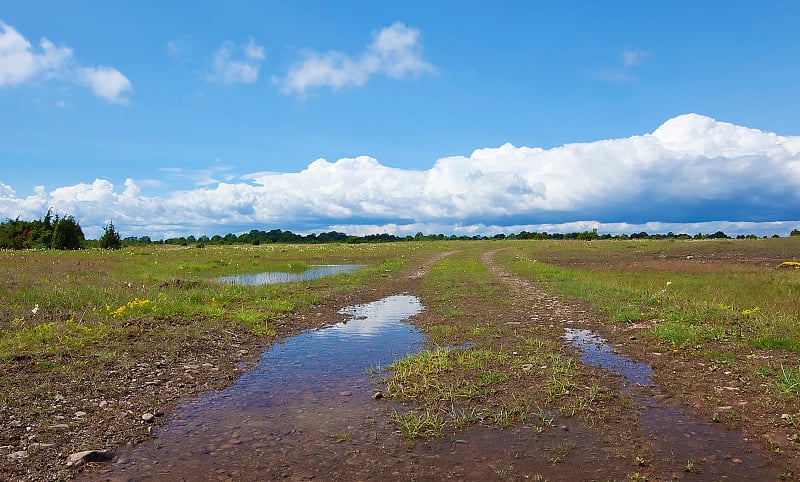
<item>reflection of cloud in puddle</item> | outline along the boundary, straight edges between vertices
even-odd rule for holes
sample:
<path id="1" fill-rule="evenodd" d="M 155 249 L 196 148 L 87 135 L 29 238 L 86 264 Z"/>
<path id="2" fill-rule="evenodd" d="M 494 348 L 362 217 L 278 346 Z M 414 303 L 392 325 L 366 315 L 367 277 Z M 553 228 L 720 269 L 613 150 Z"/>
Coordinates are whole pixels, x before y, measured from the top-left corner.
<path id="1" fill-rule="evenodd" d="M 372 336 L 382 331 L 387 323 L 392 323 L 405 320 L 419 313 L 424 309 L 418 297 L 407 295 L 395 295 L 370 303 L 346 307 L 340 310 L 339 313 L 351 316 L 346 322 L 339 323 L 327 329 L 318 331 L 319 336 L 348 334 L 358 336 Z"/>
<path id="2" fill-rule="evenodd" d="M 604 339 L 589 330 L 566 328 L 564 338 L 575 347 L 581 350 L 581 360 L 585 363 L 598 366 L 616 373 L 624 378 L 633 385 L 652 386 L 652 369 L 646 364 L 638 363 L 623 355 L 614 352 Z"/>

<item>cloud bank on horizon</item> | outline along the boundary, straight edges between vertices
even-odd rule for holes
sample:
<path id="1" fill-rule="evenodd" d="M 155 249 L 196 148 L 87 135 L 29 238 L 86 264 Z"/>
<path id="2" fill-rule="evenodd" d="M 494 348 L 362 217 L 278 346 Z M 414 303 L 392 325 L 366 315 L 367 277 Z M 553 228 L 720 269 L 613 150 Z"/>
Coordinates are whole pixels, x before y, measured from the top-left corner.
<path id="1" fill-rule="evenodd" d="M 548 148 L 505 146 L 476 149 L 471 155 L 440 158 L 427 171 L 392 168 L 367 155 L 330 162 L 320 158 L 299 172 L 281 173 L 267 172 L 243 174 L 230 181 L 210 183 L 192 190 L 174 191 L 165 196 L 143 195 L 141 183 L 129 178 L 119 187 L 104 179 L 49 190 L 40 185 L 32 195 L 21 195 L 0 180 L 0 217 L 38 219 L 52 206 L 56 212 L 75 215 L 89 237 L 102 234 L 102 227 L 112 220 L 122 234 L 160 238 L 278 228 L 302 233 L 337 230 L 359 235 L 385 232 L 402 235 L 417 232 L 460 234 L 490 234 L 523 230 L 561 232 L 597 228 L 602 232 L 711 232 L 721 229 L 729 233 L 785 234 L 800 225 L 800 136 L 784 136 L 723 122 L 695 113 L 672 118 L 649 134 Z"/>

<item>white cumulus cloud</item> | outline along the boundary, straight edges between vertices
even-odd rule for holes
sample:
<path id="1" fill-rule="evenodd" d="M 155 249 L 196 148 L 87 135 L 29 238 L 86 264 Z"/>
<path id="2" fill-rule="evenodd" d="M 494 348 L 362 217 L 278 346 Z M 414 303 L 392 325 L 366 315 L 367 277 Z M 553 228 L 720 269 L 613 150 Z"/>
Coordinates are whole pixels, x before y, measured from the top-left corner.
<path id="1" fill-rule="evenodd" d="M 303 61 L 291 66 L 285 78 L 276 80 L 281 84 L 284 93 L 304 95 L 310 88 L 329 87 L 334 90 L 347 86 L 363 86 L 373 75 L 382 74 L 398 79 L 411 75 L 418 75 L 435 71 L 434 66 L 422 59 L 422 47 L 419 30 L 408 27 L 402 23 L 397 22 L 378 32 L 369 46 L 359 55 L 353 56 L 337 51 L 330 51 L 322 53 L 307 52 Z"/>
<path id="2" fill-rule="evenodd" d="M 209 77 L 211 81 L 224 84 L 236 84 L 240 83 L 249 84 L 256 83 L 261 64 L 265 58 L 265 50 L 251 38 L 246 45 L 237 45 L 229 40 L 225 42 L 214 52 L 213 71 Z"/>
<path id="3" fill-rule="evenodd" d="M 132 86 L 128 78 L 116 69 L 109 67 L 100 66 L 92 68 L 83 68 L 79 69 L 79 75 L 82 81 L 91 88 L 95 95 L 113 103 L 127 104 L 128 100 L 124 95 L 132 91 Z"/>
<path id="4" fill-rule="evenodd" d="M 123 95 L 133 90 L 130 81 L 119 70 L 109 67 L 86 67 L 76 66 L 73 57 L 73 50 L 65 46 L 57 46 L 47 39 L 41 38 L 38 50 L 20 33 L 12 27 L 0 21 L 0 87 L 18 85 L 39 78 L 49 79 L 59 77 L 75 79 L 78 83 L 88 86 L 95 95 L 110 102 L 123 104 L 129 101 Z"/>
<path id="5" fill-rule="evenodd" d="M 718 121 L 701 115 L 689 114 L 670 119 L 651 133 L 631 137 L 570 144 L 550 149 L 510 145 L 477 149 L 470 155 L 437 159 L 427 171 L 391 168 L 366 155 L 332 162 L 320 158 L 298 173 L 261 172 L 230 178 L 231 170 L 225 165 L 226 181 L 215 180 L 221 170 L 196 171 L 205 181 L 192 190 L 175 191 L 164 197 L 144 195 L 139 183 L 129 179 L 119 189 L 106 180 L 57 188 L 49 192 L 40 186 L 32 196 L 20 197 L 11 186 L 0 183 L 0 217 L 38 218 L 52 205 L 60 212 L 72 214 L 85 226 L 99 231 L 111 218 L 122 233 L 167 237 L 178 234 L 225 234 L 269 226 L 301 232 L 336 230 L 356 234 L 383 232 L 414 235 L 417 231 L 465 235 L 535 231 L 563 232 L 596 229 L 602 232 L 714 232 L 721 229 L 729 234 L 784 234 L 800 226 L 800 136 L 785 136 Z"/>
<path id="6" fill-rule="evenodd" d="M 69 47 L 56 46 L 46 38 L 42 38 L 39 44 L 39 49 L 35 49 L 28 40 L 12 27 L 0 21 L 0 87 L 7 85 L 16 85 L 27 81 L 39 75 L 56 75 L 72 57 L 72 51 Z"/>

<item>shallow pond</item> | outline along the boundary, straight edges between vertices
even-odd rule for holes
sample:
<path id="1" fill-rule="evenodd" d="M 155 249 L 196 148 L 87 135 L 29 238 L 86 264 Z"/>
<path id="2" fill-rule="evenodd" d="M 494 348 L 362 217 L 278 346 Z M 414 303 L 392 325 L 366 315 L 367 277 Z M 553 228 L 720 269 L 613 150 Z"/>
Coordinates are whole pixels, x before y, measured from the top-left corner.
<path id="1" fill-rule="evenodd" d="M 218 281 L 227 284 L 261 285 L 266 284 L 275 284 L 306 281 L 333 275 L 349 273 L 354 271 L 363 265 L 349 264 L 347 265 L 316 265 L 305 271 L 296 273 L 286 272 L 268 272 L 252 274 L 236 275 L 226 276 L 218 278 Z"/>

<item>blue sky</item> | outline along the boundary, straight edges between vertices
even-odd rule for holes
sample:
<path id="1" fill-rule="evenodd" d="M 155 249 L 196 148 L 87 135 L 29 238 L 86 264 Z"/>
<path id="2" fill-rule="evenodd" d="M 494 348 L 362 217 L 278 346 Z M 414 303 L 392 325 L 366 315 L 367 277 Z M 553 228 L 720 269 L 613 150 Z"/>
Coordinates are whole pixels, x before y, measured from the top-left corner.
<path id="1" fill-rule="evenodd" d="M 473 234 L 534 230 L 667 231 L 783 234 L 800 225 L 800 89 L 796 88 L 800 72 L 800 3 L 788 1 L 746 2 L 455 2 L 38 2 L 34 0 L 3 6 L 0 20 L 0 218 L 40 218 L 48 208 L 76 216 L 90 238 L 112 219 L 123 235 L 162 237 L 280 228 L 301 232 L 319 231 Z"/>

